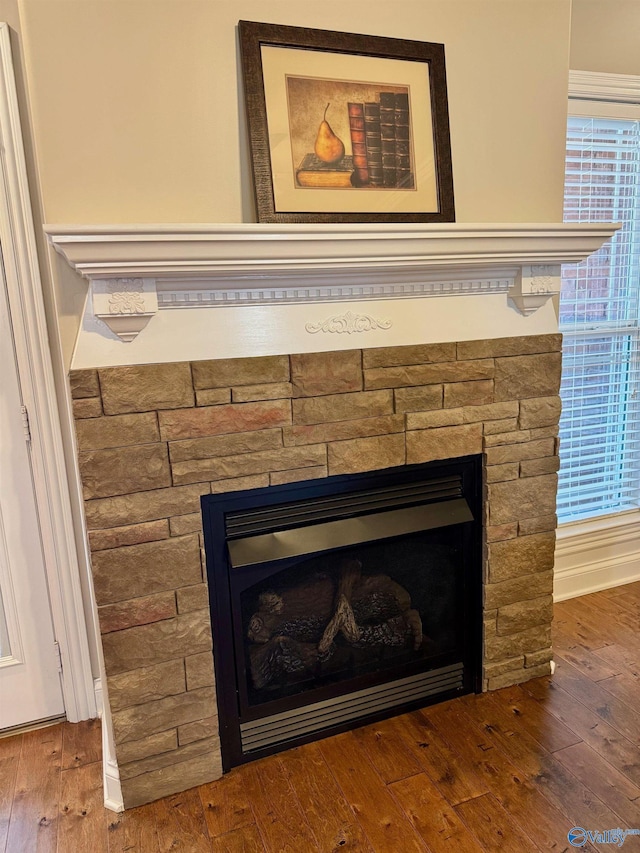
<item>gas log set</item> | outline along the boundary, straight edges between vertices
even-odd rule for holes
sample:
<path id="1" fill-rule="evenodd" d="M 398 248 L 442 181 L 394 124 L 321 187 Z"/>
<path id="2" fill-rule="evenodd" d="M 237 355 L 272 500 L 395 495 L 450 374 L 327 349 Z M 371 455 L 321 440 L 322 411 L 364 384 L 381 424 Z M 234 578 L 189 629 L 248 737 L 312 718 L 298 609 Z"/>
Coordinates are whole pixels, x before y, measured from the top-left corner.
<path id="1" fill-rule="evenodd" d="M 251 677 L 255 688 L 259 689 L 297 674 L 304 676 L 334 664 L 336 658 L 344 660 L 344 654 L 340 654 L 345 644 L 355 651 L 389 647 L 410 647 L 417 651 L 424 643 L 420 613 L 412 607 L 409 593 L 386 574 L 363 575 L 361 562 L 357 559 L 341 560 L 337 588 L 329 574 L 315 573 L 302 583 L 287 590 L 262 592 L 258 598 L 259 608 L 250 619 L 248 631 Z"/>

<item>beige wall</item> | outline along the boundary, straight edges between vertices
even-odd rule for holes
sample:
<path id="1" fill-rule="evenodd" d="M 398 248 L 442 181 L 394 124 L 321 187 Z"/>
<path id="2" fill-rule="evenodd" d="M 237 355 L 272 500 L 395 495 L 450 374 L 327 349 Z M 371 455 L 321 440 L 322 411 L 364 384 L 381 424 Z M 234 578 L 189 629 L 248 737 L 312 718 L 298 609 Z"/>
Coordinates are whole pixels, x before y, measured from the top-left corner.
<path id="1" fill-rule="evenodd" d="M 459 221 L 555 221 L 561 216 L 563 154 L 570 0 L 325 0 L 317 4 L 286 0 L 21 0 L 23 34 L 45 215 L 48 222 L 234 222 L 254 220 L 235 28 L 239 18 L 441 42 L 446 45 L 457 217 Z"/>
<path id="2" fill-rule="evenodd" d="M 621 74 L 640 75 L 640 0 L 573 0 L 572 9 L 570 67 L 575 70 Z"/>

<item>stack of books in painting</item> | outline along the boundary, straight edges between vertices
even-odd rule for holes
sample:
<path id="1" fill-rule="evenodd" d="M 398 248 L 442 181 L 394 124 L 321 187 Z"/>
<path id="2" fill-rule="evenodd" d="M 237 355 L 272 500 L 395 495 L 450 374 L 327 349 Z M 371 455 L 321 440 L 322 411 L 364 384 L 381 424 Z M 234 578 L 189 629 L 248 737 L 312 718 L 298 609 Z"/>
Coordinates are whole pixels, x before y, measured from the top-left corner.
<path id="1" fill-rule="evenodd" d="M 359 186 L 414 189 L 414 182 L 410 150 L 410 125 L 408 92 L 380 92 L 377 101 L 361 104 L 349 103 L 349 112 L 352 148 Z M 362 127 L 364 131 L 364 147 L 361 141 Z"/>

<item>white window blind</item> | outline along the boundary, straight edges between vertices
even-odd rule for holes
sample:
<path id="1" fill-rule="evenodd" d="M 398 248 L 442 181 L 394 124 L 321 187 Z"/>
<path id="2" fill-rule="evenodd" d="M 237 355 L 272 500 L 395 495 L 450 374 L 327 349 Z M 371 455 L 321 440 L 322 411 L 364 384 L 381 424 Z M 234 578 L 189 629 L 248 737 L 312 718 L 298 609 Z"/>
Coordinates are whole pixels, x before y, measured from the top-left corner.
<path id="1" fill-rule="evenodd" d="M 561 464 L 557 511 L 562 522 L 630 509 L 640 505 L 640 443 L 639 348 L 640 283 L 639 276 L 640 218 L 640 122 L 635 120 L 573 116 L 568 121 L 564 219 L 568 222 L 622 222 L 623 227 L 610 242 L 582 264 L 563 266 L 560 323 L 564 338 L 561 435 Z"/>

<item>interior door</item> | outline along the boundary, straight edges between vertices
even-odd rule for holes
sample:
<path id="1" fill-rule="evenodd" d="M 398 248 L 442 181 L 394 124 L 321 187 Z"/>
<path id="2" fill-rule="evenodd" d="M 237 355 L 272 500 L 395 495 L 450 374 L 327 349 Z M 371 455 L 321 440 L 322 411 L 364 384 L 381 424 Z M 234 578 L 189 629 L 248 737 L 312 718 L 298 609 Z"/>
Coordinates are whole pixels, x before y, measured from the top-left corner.
<path id="1" fill-rule="evenodd" d="M 28 421 L 23 407 L 4 272 L 0 257 L 0 594 L 0 730 L 62 715 L 64 707 L 60 678 L 59 657 L 54 637 L 30 461 Z"/>

